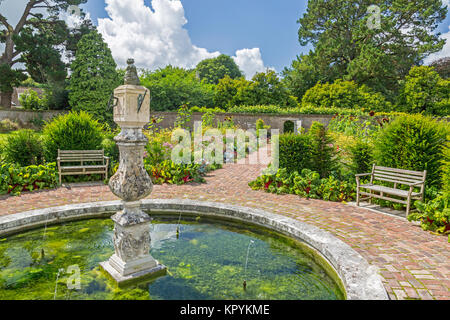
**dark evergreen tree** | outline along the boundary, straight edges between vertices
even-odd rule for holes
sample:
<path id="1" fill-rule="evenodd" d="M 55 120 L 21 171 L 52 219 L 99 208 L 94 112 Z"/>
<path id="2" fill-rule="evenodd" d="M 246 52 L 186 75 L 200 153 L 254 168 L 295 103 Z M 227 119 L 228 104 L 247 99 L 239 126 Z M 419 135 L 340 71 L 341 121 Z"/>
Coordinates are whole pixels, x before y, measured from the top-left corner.
<path id="1" fill-rule="evenodd" d="M 121 84 L 116 68 L 117 66 L 112 56 L 110 49 L 98 32 L 95 30 L 90 33 L 83 36 L 78 44 L 75 59 L 71 65 L 72 73 L 69 88 L 69 103 L 74 111 L 84 110 L 92 114 L 94 118 L 102 122 L 112 124 L 112 109 L 107 110 L 107 105 L 112 92 L 115 88 Z"/>

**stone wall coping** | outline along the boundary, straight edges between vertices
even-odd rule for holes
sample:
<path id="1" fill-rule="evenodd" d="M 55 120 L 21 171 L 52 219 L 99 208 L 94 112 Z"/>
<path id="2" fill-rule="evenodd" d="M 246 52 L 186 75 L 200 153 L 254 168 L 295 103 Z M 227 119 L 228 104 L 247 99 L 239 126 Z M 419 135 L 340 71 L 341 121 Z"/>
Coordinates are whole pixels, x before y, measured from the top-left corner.
<path id="1" fill-rule="evenodd" d="M 267 228 L 303 242 L 320 253 L 330 264 L 338 274 L 345 288 L 347 300 L 385 300 L 390 299 L 383 285 L 377 268 L 371 265 L 357 252 L 348 245 L 328 232 L 314 226 L 280 215 L 271 213 L 263 210 L 213 202 L 207 202 L 182 199 L 144 199 L 142 203 L 142 209 L 150 212 L 180 213 L 178 212 L 197 214 L 201 216 L 231 219 Z M 34 228 L 69 221 L 110 216 L 117 211 L 122 210 L 122 201 L 107 201 L 78 204 L 74 204 L 57 207 L 34 210 L 0 217 L 0 237 Z"/>

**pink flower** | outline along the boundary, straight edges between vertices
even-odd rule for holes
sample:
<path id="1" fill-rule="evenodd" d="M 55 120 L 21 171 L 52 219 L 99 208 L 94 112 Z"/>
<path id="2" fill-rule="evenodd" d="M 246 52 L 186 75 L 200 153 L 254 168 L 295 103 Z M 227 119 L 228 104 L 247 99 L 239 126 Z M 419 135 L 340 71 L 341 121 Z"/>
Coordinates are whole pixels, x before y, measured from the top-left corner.
<path id="1" fill-rule="evenodd" d="M 172 149 L 173 147 L 173 145 L 167 142 L 166 141 L 163 145 L 164 147 Z"/>

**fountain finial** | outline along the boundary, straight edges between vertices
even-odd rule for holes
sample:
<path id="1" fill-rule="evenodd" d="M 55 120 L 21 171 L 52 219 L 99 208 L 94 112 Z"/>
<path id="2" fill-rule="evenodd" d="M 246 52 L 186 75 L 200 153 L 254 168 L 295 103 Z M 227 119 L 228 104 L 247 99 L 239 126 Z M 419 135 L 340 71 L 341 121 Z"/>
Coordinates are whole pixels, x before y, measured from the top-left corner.
<path id="1" fill-rule="evenodd" d="M 127 85 L 140 85 L 140 81 L 138 76 L 137 74 L 137 70 L 134 64 L 134 60 L 133 58 L 129 58 L 127 61 L 128 66 L 127 66 L 124 80 L 124 84 Z"/>

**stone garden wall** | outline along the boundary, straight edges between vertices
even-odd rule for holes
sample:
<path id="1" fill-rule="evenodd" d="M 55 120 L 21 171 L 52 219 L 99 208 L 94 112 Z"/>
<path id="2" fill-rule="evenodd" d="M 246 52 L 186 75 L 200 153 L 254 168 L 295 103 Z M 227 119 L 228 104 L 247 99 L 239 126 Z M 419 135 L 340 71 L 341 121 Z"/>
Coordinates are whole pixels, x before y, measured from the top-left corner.
<path id="1" fill-rule="evenodd" d="M 28 123 L 36 121 L 40 121 L 42 120 L 46 121 L 56 116 L 61 113 L 65 113 L 66 111 L 55 110 L 43 111 L 38 111 L 16 110 L 14 108 L 10 110 L 0 110 L 0 121 L 5 119 L 9 119 L 14 121 L 22 125 L 28 124 Z"/>
<path id="2" fill-rule="evenodd" d="M 224 113 L 216 114 L 216 115 L 216 120 L 224 121 L 225 118 L 232 117 L 235 124 L 245 130 L 255 128 L 256 122 L 258 119 L 262 119 L 266 125 L 269 125 L 273 129 L 279 129 L 281 134 L 284 130 L 285 122 L 292 121 L 296 127 L 297 121 L 301 121 L 301 127 L 307 130 L 310 128 L 313 121 L 320 122 L 327 126 L 333 117 L 332 115 L 284 115 L 262 114 L 246 114 Z M 151 116 L 154 117 L 163 118 L 162 122 L 156 125 L 158 128 L 172 128 L 177 117 L 177 113 L 171 112 L 151 112 Z M 201 121 L 202 113 L 193 113 L 191 121 L 191 126 L 193 125 L 193 121 Z"/>
<path id="3" fill-rule="evenodd" d="M 244 114 L 222 113 L 216 115 L 216 120 L 224 121 L 225 117 L 232 117 L 235 124 L 245 130 L 255 128 L 256 121 L 259 119 L 263 120 L 265 124 L 271 126 L 271 129 L 277 129 L 283 132 L 285 123 L 289 121 L 293 122 L 295 127 L 297 125 L 297 121 L 301 121 L 301 127 L 308 130 L 314 120 L 322 123 L 327 126 L 332 118 L 332 115 L 283 115 L 261 114 Z M 45 121 L 67 111 L 35 111 L 13 110 L 0 110 L 0 121 L 4 119 L 9 119 L 24 124 L 41 119 Z M 162 122 L 155 126 L 159 128 L 172 128 L 177 117 L 177 112 L 151 112 L 151 117 L 163 118 Z M 202 113 L 193 113 L 191 121 L 191 126 L 193 126 L 193 121 L 201 121 Z"/>

